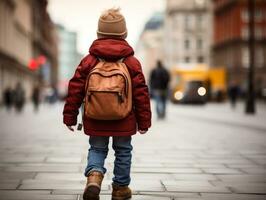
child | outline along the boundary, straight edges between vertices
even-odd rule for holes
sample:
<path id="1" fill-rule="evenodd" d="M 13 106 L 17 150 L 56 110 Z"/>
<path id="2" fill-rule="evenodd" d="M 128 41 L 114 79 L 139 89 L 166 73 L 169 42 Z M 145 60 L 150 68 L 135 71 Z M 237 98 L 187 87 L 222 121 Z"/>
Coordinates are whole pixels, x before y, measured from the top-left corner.
<path id="1" fill-rule="evenodd" d="M 100 16 L 97 33 L 98 39 L 94 41 L 90 48 L 89 53 L 79 64 L 73 77 L 69 83 L 68 94 L 63 112 L 64 118 L 64 122 L 71 131 L 75 131 L 72 126 L 76 125 L 77 121 L 78 110 L 83 102 L 85 95 L 86 79 L 93 68 L 102 60 L 109 62 L 115 62 L 122 61 L 126 66 L 130 75 L 132 88 L 132 110 L 125 118 L 117 120 L 99 120 L 90 118 L 84 114 L 83 119 L 84 130 L 85 134 L 90 136 L 89 139 L 90 148 L 88 154 L 88 163 L 84 173 L 87 178 L 87 183 L 84 191 L 83 198 L 87 200 L 99 199 L 99 195 L 102 181 L 106 170 L 104 163 L 108 153 L 109 138 L 112 136 L 112 147 L 115 152 L 114 171 L 113 169 L 114 176 L 112 180 L 112 200 L 123 200 L 131 198 L 132 194 L 128 185 L 130 184 L 131 152 L 132 151 L 131 138 L 137 131 L 142 134 L 145 134 L 151 125 L 151 115 L 149 93 L 139 61 L 133 56 L 134 52 L 125 39 L 127 36 L 127 31 L 125 19 L 118 9 L 109 9 Z"/>

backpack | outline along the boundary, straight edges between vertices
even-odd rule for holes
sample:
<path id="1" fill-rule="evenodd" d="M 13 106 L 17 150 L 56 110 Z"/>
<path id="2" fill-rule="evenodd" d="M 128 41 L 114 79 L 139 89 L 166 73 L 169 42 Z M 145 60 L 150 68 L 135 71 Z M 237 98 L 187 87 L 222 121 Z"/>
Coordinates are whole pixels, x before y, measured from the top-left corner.
<path id="1" fill-rule="evenodd" d="M 128 71 L 127 66 L 123 63 L 123 59 L 116 62 L 108 62 L 99 58 L 99 61 L 96 65 L 91 71 L 87 77 L 86 81 L 85 90 L 85 97 L 84 112 L 85 116 L 93 119 L 102 120 L 117 120 L 125 118 L 132 110 L 132 88 L 130 75 Z"/>

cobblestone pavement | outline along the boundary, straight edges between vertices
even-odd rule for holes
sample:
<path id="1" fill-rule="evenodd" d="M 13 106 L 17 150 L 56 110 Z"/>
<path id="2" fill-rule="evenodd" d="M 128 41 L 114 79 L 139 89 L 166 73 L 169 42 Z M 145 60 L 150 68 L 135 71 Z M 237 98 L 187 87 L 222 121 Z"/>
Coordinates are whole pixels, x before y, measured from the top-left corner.
<path id="1" fill-rule="evenodd" d="M 145 135 L 136 135 L 133 139 L 134 149 L 132 169 L 132 182 L 131 187 L 134 192 L 133 200 L 251 200 L 259 200 L 266 199 L 266 113 L 265 105 L 259 105 L 257 116 L 245 116 L 243 112 L 243 105 L 238 105 L 236 111 L 232 111 L 228 104 L 211 104 L 204 106 L 191 106 L 169 105 L 168 110 L 168 118 L 164 121 L 158 121 L 154 115 L 153 128 Z M 49 106 L 43 105 L 39 114 L 34 113 L 29 105 L 23 114 L 17 115 L 13 112 L 8 114 L 4 109 L 0 111 L 1 122 L 0 141 L 0 200 L 81 200 L 85 179 L 82 174 L 85 167 L 88 146 L 87 137 L 80 132 L 69 133 L 62 123 L 62 105 Z M 110 151 L 106 163 L 108 171 L 104 180 L 101 196 L 101 200 L 110 199 L 113 162 L 113 152 L 110 146 Z"/>

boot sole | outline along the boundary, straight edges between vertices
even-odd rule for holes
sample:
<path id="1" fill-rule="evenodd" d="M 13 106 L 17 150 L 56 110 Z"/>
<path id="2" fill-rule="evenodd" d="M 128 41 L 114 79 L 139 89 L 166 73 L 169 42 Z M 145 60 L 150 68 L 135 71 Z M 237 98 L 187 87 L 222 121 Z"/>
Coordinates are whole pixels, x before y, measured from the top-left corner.
<path id="1" fill-rule="evenodd" d="M 85 190 L 83 196 L 83 200 L 99 200 L 100 189 L 99 186 L 93 185 L 89 185 Z"/>
<path id="2" fill-rule="evenodd" d="M 112 200 L 128 200 L 132 198 L 132 195 L 130 195 L 126 197 L 113 197 L 112 195 Z"/>

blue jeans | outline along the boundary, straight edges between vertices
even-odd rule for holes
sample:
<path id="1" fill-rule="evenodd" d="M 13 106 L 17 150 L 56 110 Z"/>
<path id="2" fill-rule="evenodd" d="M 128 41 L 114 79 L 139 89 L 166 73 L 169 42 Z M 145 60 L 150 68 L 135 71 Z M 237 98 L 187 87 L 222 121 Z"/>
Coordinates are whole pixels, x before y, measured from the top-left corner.
<path id="1" fill-rule="evenodd" d="M 113 136 L 112 139 L 113 140 L 112 147 L 114 149 L 115 153 L 114 169 L 113 171 L 114 175 L 113 179 L 113 184 L 121 186 L 128 186 L 130 183 L 130 176 L 131 162 L 132 156 L 131 152 L 133 148 L 131 144 L 131 136 Z M 88 176 L 89 173 L 93 171 L 98 171 L 104 174 L 106 173 L 106 168 L 104 167 L 104 163 L 108 153 L 109 136 L 90 136 L 89 141 L 90 147 L 87 160 L 88 161 L 87 166 L 85 170 L 85 176 Z"/>
<path id="2" fill-rule="evenodd" d="M 167 95 L 167 91 L 161 90 L 155 90 L 154 92 L 154 96 L 156 103 L 156 110 L 158 118 L 164 118 L 166 113 L 166 105 Z"/>

